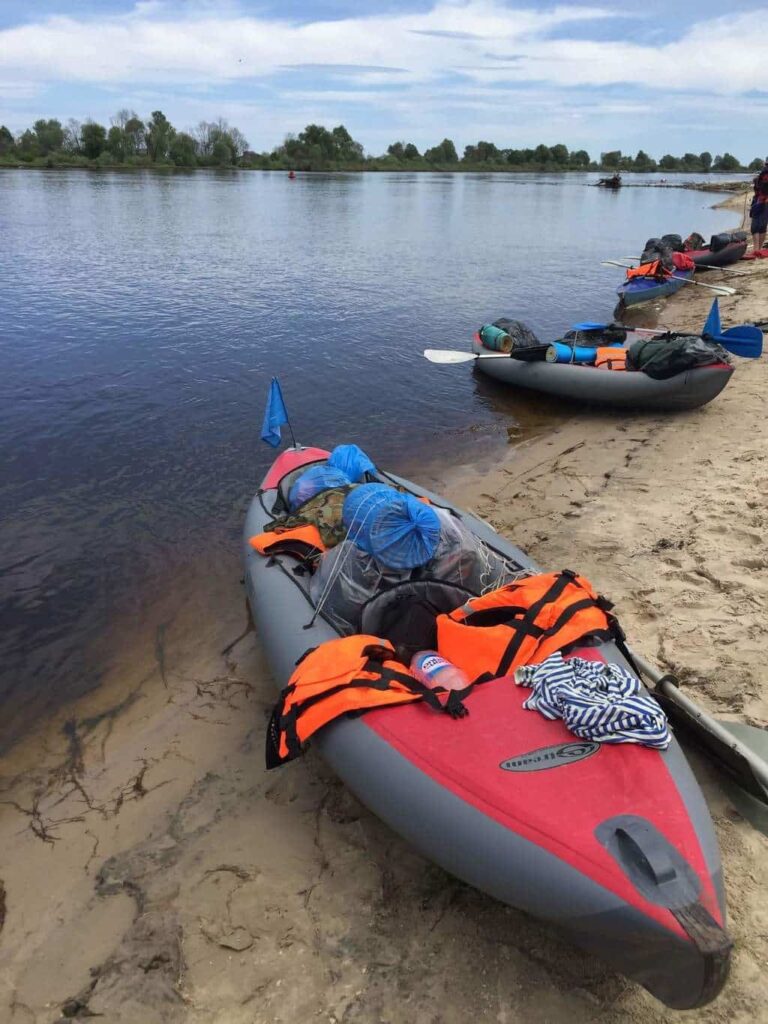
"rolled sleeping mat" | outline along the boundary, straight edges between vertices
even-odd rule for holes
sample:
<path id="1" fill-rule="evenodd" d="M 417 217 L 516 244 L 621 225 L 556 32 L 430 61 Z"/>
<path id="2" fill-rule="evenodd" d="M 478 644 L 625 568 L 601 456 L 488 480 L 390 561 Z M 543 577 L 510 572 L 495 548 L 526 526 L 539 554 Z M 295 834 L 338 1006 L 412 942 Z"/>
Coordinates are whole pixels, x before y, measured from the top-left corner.
<path id="1" fill-rule="evenodd" d="M 479 337 L 484 347 L 497 351 L 508 353 L 512 351 L 513 345 L 513 340 L 507 332 L 495 325 L 489 324 L 481 327 L 478 332 Z"/>
<path id="2" fill-rule="evenodd" d="M 560 342 L 554 342 L 546 349 L 546 362 L 592 364 L 595 362 L 596 354 L 595 348 L 583 346 L 573 346 Z"/>

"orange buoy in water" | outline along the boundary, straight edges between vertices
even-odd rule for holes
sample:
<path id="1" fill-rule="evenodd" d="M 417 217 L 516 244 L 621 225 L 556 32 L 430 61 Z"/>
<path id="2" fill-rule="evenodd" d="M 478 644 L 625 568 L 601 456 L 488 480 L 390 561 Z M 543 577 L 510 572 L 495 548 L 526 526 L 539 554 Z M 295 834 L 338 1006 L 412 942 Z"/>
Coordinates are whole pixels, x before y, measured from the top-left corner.
<path id="1" fill-rule="evenodd" d="M 288 176 L 290 180 L 294 180 L 296 176 L 294 171 L 290 169 Z"/>

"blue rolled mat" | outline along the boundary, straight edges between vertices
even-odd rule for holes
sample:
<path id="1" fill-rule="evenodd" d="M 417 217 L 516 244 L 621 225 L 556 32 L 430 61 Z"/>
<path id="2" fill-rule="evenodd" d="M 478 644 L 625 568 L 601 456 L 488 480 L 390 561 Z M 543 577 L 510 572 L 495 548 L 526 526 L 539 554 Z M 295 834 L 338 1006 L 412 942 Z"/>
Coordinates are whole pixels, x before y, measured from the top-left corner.
<path id="1" fill-rule="evenodd" d="M 596 349 L 591 347 L 581 346 L 573 347 L 567 344 L 560 342 L 553 342 L 546 351 L 546 362 L 590 364 L 594 364 L 596 359 Z"/>

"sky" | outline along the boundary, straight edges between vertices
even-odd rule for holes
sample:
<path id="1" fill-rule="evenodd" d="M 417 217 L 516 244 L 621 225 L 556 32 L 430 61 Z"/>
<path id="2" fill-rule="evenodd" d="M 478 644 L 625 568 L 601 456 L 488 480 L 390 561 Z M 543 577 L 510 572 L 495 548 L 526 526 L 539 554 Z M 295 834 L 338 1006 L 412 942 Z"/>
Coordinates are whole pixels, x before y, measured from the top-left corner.
<path id="1" fill-rule="evenodd" d="M 636 3 L 465 0 L 95 0 L 0 0 L 0 122 L 16 133 L 42 117 L 93 119 L 105 124 L 120 107 L 132 109 L 145 119 L 158 108 L 181 130 L 221 115 L 240 128 L 255 151 L 270 150 L 309 123 L 345 126 L 370 154 L 381 154 L 392 141 L 414 142 L 421 150 L 449 136 L 460 149 L 481 139 L 512 148 L 561 143 L 596 155 L 611 148 L 634 154 L 640 148 L 657 158 L 667 152 L 730 152 L 744 161 L 768 155 L 768 48 L 763 30 L 768 22 L 767 0 L 642 0 Z"/>

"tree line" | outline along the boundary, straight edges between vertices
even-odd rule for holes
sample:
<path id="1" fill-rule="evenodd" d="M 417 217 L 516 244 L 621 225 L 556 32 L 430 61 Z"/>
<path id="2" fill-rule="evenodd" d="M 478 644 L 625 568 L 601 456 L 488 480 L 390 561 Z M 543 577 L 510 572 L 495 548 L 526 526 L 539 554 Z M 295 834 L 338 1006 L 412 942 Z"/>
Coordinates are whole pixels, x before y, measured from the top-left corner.
<path id="1" fill-rule="evenodd" d="M 72 118 L 64 125 L 57 119 L 39 119 L 28 129 L 14 136 L 5 125 L 0 126 L 0 161 L 54 166 L 60 164 L 94 164 L 98 166 L 127 166 L 160 165 L 183 167 L 238 165 L 247 151 L 248 143 L 240 130 L 232 126 L 223 117 L 211 122 L 202 121 L 191 131 L 178 131 L 161 111 L 154 111 L 146 122 L 133 111 L 123 108 L 111 118 L 109 128 L 90 119 L 82 123 Z"/>
<path id="2" fill-rule="evenodd" d="M 585 149 L 571 150 L 563 144 L 530 148 L 500 148 L 487 140 L 465 146 L 461 157 L 451 138 L 421 152 L 413 142 L 394 141 L 381 156 L 369 156 L 343 125 L 329 129 L 313 123 L 269 152 L 257 153 L 250 150 L 243 134 L 221 117 L 213 122 L 202 121 L 190 131 L 178 131 L 160 111 L 154 111 L 148 121 L 142 121 L 134 111 L 123 109 L 111 118 L 109 128 L 91 120 L 81 123 L 71 118 L 64 127 L 58 119 L 39 119 L 32 127 L 14 136 L 6 126 L 0 126 L 0 161 L 52 166 L 62 163 L 114 166 L 163 165 L 181 167 L 209 166 L 288 170 L 425 170 L 634 171 L 737 172 L 760 170 L 764 161 L 757 157 L 746 167 L 732 154 L 686 153 L 680 157 L 665 153 L 658 161 L 640 149 L 635 156 L 616 150 L 603 152 L 594 160 Z"/>

